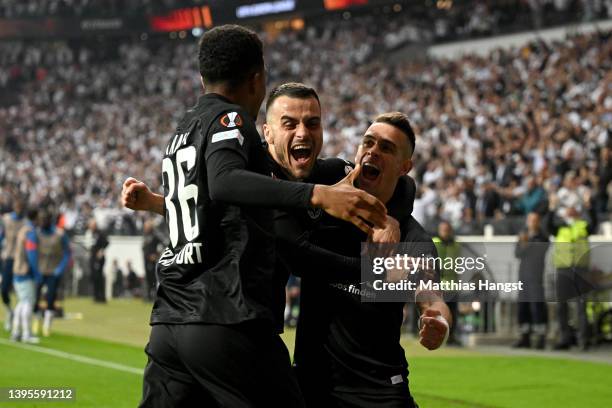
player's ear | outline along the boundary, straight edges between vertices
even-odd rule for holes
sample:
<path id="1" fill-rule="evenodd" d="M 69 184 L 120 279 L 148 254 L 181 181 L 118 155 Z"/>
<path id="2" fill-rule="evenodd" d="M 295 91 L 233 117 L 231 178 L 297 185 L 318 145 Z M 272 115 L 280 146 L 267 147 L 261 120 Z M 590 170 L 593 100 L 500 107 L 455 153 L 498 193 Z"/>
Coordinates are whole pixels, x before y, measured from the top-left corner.
<path id="1" fill-rule="evenodd" d="M 413 164 L 411 159 L 403 159 L 400 168 L 400 175 L 404 175 L 408 173 L 412 168 Z"/>
<path id="2" fill-rule="evenodd" d="M 272 133 L 268 124 L 266 123 L 265 122 L 262 126 L 262 128 L 264 135 L 265 140 L 268 145 L 273 145 L 274 143 L 274 139 L 272 135 Z"/>
<path id="3" fill-rule="evenodd" d="M 265 88 L 265 75 L 263 71 L 264 70 L 260 71 L 255 71 L 249 78 L 249 89 L 250 93 L 254 94 L 258 92 L 258 91 L 263 85 Z"/>

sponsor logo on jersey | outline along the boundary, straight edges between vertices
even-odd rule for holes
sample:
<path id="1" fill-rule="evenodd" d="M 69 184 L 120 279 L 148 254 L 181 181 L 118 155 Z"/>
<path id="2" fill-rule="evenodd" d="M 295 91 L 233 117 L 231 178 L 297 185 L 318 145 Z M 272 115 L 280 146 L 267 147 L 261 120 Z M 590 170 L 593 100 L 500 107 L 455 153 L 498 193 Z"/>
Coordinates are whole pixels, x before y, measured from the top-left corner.
<path id="1" fill-rule="evenodd" d="M 244 138 L 241 133 L 239 129 L 232 129 L 234 130 L 225 131 L 216 133 L 212 135 L 212 143 L 214 143 L 226 140 L 233 139 L 237 139 L 241 146 L 242 146 L 243 142 L 244 142 Z"/>
<path id="2" fill-rule="evenodd" d="M 307 211 L 308 216 L 312 219 L 314 220 L 318 219 L 321 215 L 322 214 L 322 210 L 319 208 L 309 208 Z"/>
<path id="3" fill-rule="evenodd" d="M 328 283 L 330 287 L 334 288 L 347 293 L 352 296 L 357 297 L 372 299 L 376 299 L 377 295 L 375 290 L 372 289 L 368 282 L 353 283 L 341 282 Z"/>
<path id="4" fill-rule="evenodd" d="M 224 127 L 228 127 L 229 128 L 234 127 L 241 126 L 243 122 L 241 117 L 240 116 L 237 112 L 230 112 L 221 117 L 220 122 Z"/>
<path id="5" fill-rule="evenodd" d="M 168 266 L 175 263 L 180 265 L 195 264 L 199 264 L 203 262 L 202 249 L 201 251 L 202 243 L 196 242 L 187 242 L 184 246 L 178 253 L 174 253 L 170 248 L 166 248 L 159 259 L 158 263 L 164 266 Z"/>

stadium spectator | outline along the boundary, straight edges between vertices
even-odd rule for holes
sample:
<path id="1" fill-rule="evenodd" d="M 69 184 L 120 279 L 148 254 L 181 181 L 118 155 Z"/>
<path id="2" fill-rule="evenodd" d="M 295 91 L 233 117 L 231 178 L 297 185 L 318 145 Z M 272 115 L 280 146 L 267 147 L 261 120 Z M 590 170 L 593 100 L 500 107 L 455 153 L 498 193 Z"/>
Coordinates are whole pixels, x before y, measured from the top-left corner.
<path id="1" fill-rule="evenodd" d="M 544 275 L 546 254 L 549 244 L 549 239 L 542 231 L 540 223 L 540 215 L 536 212 L 530 212 L 527 217 L 526 229 L 520 233 L 515 249 L 515 256 L 520 260 L 519 271 L 519 280 L 524 283 L 525 290 L 519 292 L 518 305 L 518 320 L 521 337 L 512 347 L 519 348 L 531 348 L 531 337 L 532 333 L 538 337 L 534 348 L 543 350 L 546 344 L 547 312 L 544 289 Z"/>
<path id="2" fill-rule="evenodd" d="M 516 209 L 522 214 L 526 215 L 533 212 L 541 214 L 545 213 L 547 209 L 546 191 L 538 184 L 536 177 L 531 176 L 526 179 L 525 185 L 526 184 L 524 192 L 521 196 L 517 198 L 516 205 Z"/>
<path id="3" fill-rule="evenodd" d="M 483 227 L 481 223 L 475 218 L 474 212 L 472 208 L 466 205 L 463 210 L 462 219 L 459 226 L 456 230 L 456 235 L 483 235 Z"/>
<path id="4" fill-rule="evenodd" d="M 448 222 L 444 218 L 442 212 L 443 207 L 441 203 L 436 203 L 434 210 L 434 215 L 431 217 L 427 217 L 426 222 L 424 226 L 425 230 L 433 236 L 435 236 L 438 232 L 438 228 L 441 223 Z"/>
<path id="5" fill-rule="evenodd" d="M 597 205 L 597 211 L 603 213 L 607 212 L 610 198 L 609 187 L 612 181 L 612 156 L 610 147 L 603 147 L 600 151 L 600 158 L 597 164 L 598 188 L 596 201 Z"/>
<path id="6" fill-rule="evenodd" d="M 104 268 L 105 260 L 105 250 L 109 243 L 106 233 L 99 228 L 95 219 L 91 219 L 89 223 L 88 234 L 91 244 L 89 255 L 89 265 L 93 290 L 93 300 L 97 303 L 106 303 Z"/>

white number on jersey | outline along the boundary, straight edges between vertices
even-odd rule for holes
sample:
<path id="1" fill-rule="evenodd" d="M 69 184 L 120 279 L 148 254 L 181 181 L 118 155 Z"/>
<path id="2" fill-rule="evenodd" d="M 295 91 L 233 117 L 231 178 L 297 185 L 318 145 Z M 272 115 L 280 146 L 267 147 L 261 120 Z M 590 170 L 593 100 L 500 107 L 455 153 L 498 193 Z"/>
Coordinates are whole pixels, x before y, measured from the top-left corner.
<path id="1" fill-rule="evenodd" d="M 183 234 L 188 241 L 195 239 L 199 234 L 199 225 L 195 208 L 197 204 L 198 194 L 198 189 L 195 184 L 185 185 L 185 175 L 183 169 L 183 164 L 186 164 L 187 171 L 191 170 L 194 166 L 196 162 L 196 149 L 193 145 L 176 151 L 176 167 L 178 175 L 178 183 L 175 184 L 174 171 L 175 166 L 170 158 L 165 158 L 162 163 L 162 172 L 166 174 L 168 179 L 168 194 L 165 198 L 165 202 L 168 213 L 168 222 L 172 248 L 177 245 L 179 237 L 179 225 L 176 207 L 172 200 L 176 188 L 179 188 L 177 194 L 182 216 L 182 230 Z M 193 209 L 190 205 L 189 199 L 193 199 Z M 191 215 L 192 209 L 195 216 L 193 221 Z"/>

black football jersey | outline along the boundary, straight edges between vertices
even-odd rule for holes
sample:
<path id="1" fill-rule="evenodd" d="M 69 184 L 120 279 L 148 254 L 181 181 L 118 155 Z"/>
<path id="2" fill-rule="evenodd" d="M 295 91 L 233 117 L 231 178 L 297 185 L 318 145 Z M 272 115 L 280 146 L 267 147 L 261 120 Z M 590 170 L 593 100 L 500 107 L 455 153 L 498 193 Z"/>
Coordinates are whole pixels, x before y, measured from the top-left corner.
<path id="1" fill-rule="evenodd" d="M 341 390 L 344 384 L 353 382 L 338 377 L 347 370 L 354 376 L 361 379 L 360 386 L 375 389 L 379 392 L 407 375 L 407 364 L 404 351 L 399 343 L 403 316 L 403 303 L 363 303 L 359 293 L 361 273 L 360 255 L 361 243 L 367 239 L 366 235 L 351 224 L 309 211 L 293 210 L 276 216 L 277 222 L 282 224 L 281 230 L 290 224 L 284 219 L 294 217 L 297 232 L 292 234 L 296 240 L 306 237 L 311 245 L 299 247 L 306 251 L 303 258 L 312 257 L 324 258 L 322 262 L 309 261 L 285 262 L 288 268 L 302 277 L 301 304 L 294 356 L 294 362 L 305 393 L 319 393 L 330 387 Z M 401 241 L 419 243 L 419 249 L 436 251 L 431 238 L 411 215 L 416 188 L 411 177 L 402 177 L 399 182 L 393 197 L 387 205 L 389 214 L 400 221 Z M 314 183 L 333 184 L 341 180 L 352 168 L 352 164 L 340 159 L 331 158 L 317 161 L 308 181 Z M 287 250 L 281 247 L 280 259 Z M 390 393 L 395 391 L 389 386 Z M 344 391 L 350 391 L 349 385 Z"/>
<path id="2" fill-rule="evenodd" d="M 282 328 L 286 275 L 274 273 L 275 252 L 271 208 L 252 205 L 236 205 L 212 199 L 210 195 L 213 170 L 207 162 L 214 153 L 219 164 L 219 154 L 231 152 L 234 158 L 238 155 L 244 159 L 246 170 L 266 176 L 266 181 L 272 181 L 266 155 L 254 122 L 241 107 L 216 94 L 207 94 L 200 97 L 196 106 L 186 112 L 165 150 L 162 167 L 166 219 L 170 243 L 162 253 L 157 266 L 158 289 L 150 324 L 164 323 L 169 324 L 195 323 L 234 324 L 249 320 L 260 319 L 275 329 Z"/>

